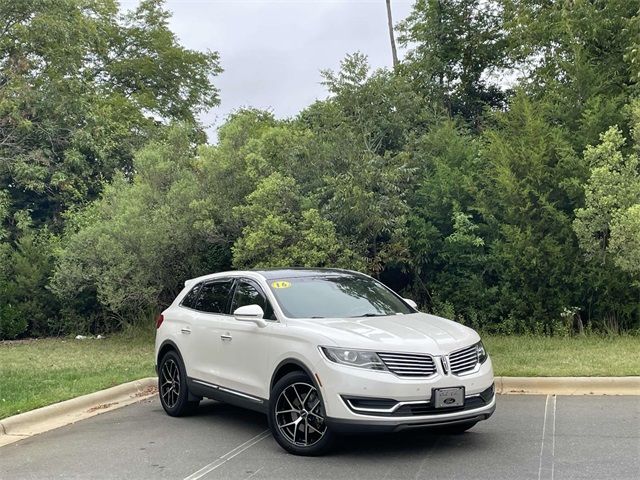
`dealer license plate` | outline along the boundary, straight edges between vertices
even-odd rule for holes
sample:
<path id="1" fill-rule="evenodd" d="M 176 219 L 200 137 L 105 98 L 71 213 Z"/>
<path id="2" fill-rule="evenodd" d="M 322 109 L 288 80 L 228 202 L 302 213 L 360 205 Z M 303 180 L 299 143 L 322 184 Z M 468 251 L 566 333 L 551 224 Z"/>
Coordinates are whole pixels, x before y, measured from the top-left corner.
<path id="1" fill-rule="evenodd" d="M 452 387 L 446 388 L 434 389 L 433 394 L 435 408 L 443 408 L 460 407 L 464 405 L 464 387 Z"/>

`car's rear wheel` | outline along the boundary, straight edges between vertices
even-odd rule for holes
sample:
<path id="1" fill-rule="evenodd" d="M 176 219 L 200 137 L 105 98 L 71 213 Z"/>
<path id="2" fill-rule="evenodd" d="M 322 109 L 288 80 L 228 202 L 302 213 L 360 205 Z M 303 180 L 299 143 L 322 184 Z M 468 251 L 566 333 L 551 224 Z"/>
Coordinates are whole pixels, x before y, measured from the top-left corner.
<path id="1" fill-rule="evenodd" d="M 193 413 L 197 408 L 199 401 L 188 399 L 190 397 L 186 380 L 186 372 L 182 361 L 179 355 L 173 351 L 168 351 L 162 358 L 159 364 L 158 388 L 161 403 L 166 413 L 172 416 L 185 416 Z"/>
<path id="2" fill-rule="evenodd" d="M 283 448 L 291 453 L 299 455 L 319 455 L 326 452 L 331 446 L 334 440 L 334 436 L 325 422 L 325 410 L 321 395 L 314 383 L 307 375 L 301 372 L 293 372 L 286 375 L 276 383 L 272 390 L 269 408 L 269 424 L 273 435 L 276 440 Z"/>

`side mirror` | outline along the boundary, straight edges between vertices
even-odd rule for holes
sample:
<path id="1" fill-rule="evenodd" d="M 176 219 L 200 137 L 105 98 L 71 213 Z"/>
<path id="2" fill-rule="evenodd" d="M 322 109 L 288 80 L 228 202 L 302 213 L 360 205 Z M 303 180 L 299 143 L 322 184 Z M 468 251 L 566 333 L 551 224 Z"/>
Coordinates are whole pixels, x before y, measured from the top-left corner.
<path id="1" fill-rule="evenodd" d="M 415 309 L 418 307 L 416 302 L 411 299 L 405 298 L 402 299 L 410 306 Z"/>
<path id="2" fill-rule="evenodd" d="M 254 323 L 260 327 L 265 327 L 267 324 L 265 320 L 263 319 L 264 313 L 262 309 L 259 305 L 255 304 L 251 304 L 240 307 L 233 312 L 234 316 L 236 320 L 241 321 L 250 322 Z"/>

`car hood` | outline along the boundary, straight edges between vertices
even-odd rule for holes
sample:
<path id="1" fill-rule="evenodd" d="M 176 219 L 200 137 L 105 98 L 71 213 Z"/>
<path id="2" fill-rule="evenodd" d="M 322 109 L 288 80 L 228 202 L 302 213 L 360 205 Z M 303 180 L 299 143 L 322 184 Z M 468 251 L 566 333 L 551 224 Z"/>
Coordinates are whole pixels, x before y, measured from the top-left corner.
<path id="1" fill-rule="evenodd" d="M 473 330 L 458 323 L 433 315 L 422 313 L 415 314 L 372 317 L 320 319 L 296 320 L 295 323 L 308 329 L 314 330 L 335 342 L 336 346 L 348 348 L 364 348 L 369 349 L 427 353 L 438 355 L 448 353 L 458 348 L 467 346 L 479 341 L 479 335 Z"/>

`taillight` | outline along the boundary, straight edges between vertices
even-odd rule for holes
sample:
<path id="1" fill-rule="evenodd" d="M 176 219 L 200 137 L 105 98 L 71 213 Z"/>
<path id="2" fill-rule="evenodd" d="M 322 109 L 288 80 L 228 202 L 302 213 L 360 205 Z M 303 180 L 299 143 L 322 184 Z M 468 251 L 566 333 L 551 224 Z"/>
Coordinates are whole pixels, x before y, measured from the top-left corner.
<path id="1" fill-rule="evenodd" d="M 156 326 L 157 330 L 162 324 L 164 319 L 164 317 L 161 313 L 156 319 Z"/>

